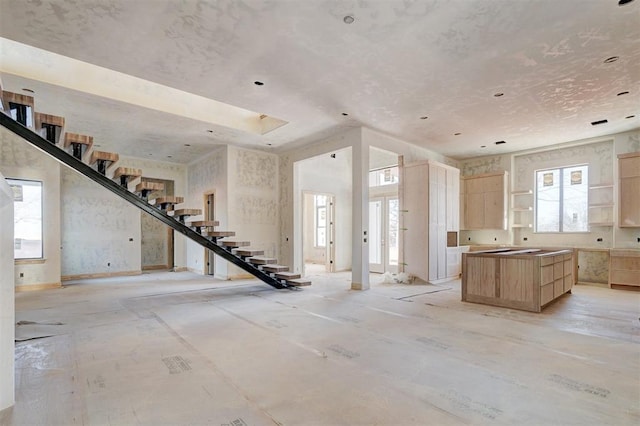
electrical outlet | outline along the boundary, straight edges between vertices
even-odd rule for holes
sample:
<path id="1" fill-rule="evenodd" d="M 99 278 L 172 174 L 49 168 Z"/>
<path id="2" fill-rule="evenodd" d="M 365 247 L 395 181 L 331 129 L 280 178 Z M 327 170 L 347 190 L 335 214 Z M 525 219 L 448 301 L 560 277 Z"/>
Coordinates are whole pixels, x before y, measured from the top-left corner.
<path id="1" fill-rule="evenodd" d="M 109 263 L 108 261 L 107 266 L 110 267 L 111 265 L 110 261 Z"/>
<path id="2" fill-rule="evenodd" d="M 528 241 L 528 237 L 524 237 L 523 240 L 524 241 Z"/>
<path id="3" fill-rule="evenodd" d="M 494 241 L 497 241 L 497 237 L 494 237 Z"/>
<path id="4" fill-rule="evenodd" d="M 603 238 L 597 238 L 597 242 L 602 242 L 603 240 Z"/>
<path id="5" fill-rule="evenodd" d="M 637 242 L 640 243 L 640 237 L 637 237 Z"/>
<path id="6" fill-rule="evenodd" d="M 20 272 L 22 273 L 19 273 L 19 277 L 22 278 L 24 278 L 24 273 Z"/>

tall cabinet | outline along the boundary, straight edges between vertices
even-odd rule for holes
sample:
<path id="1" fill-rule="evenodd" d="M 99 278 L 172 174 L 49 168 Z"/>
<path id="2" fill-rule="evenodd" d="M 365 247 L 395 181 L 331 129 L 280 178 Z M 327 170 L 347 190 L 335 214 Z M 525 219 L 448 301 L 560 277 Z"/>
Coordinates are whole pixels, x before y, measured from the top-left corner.
<path id="1" fill-rule="evenodd" d="M 464 177 L 462 194 L 464 205 L 464 230 L 470 230 L 493 229 L 506 229 L 507 225 L 507 172 L 503 171 L 501 172 L 484 174 Z"/>
<path id="2" fill-rule="evenodd" d="M 425 281 L 436 282 L 459 277 L 461 264 L 458 243 L 459 221 L 459 169 L 433 161 L 424 161 L 403 166 L 402 190 L 404 271 Z"/>
<path id="3" fill-rule="evenodd" d="M 619 177 L 619 227 L 640 227 L 640 152 L 634 152 L 618 155 Z"/>

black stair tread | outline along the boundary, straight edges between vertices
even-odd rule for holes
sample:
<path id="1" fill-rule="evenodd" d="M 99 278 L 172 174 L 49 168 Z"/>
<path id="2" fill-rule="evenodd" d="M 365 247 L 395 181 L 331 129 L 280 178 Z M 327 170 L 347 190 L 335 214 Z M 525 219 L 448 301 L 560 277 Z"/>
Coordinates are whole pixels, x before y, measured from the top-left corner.
<path id="1" fill-rule="evenodd" d="M 114 179 L 118 178 L 122 176 L 134 177 L 135 178 L 140 177 L 142 174 L 142 170 L 140 169 L 125 167 L 118 167 L 114 172 Z"/>
<path id="2" fill-rule="evenodd" d="M 275 274 L 276 278 L 288 280 L 296 279 L 301 278 L 301 277 L 300 273 L 291 272 L 285 271 L 281 272 L 278 272 Z"/>
<path id="3" fill-rule="evenodd" d="M 195 227 L 214 227 L 219 226 L 219 222 L 217 221 L 206 220 L 203 220 L 199 221 L 192 221 L 187 223 L 188 226 Z"/>
<path id="4" fill-rule="evenodd" d="M 253 257 L 248 257 L 247 261 L 253 264 L 260 265 L 272 264 L 276 264 L 277 263 L 277 259 L 276 258 L 272 258 L 261 256 L 257 256 Z"/>
<path id="5" fill-rule="evenodd" d="M 271 264 L 267 264 L 262 266 L 262 270 L 269 272 L 284 272 L 289 270 L 289 267 L 285 265 Z"/>
<path id="6" fill-rule="evenodd" d="M 210 231 L 208 232 L 204 232 L 203 234 L 204 236 L 213 237 L 223 238 L 224 237 L 230 237 L 235 236 L 235 232 L 233 231 Z"/>
<path id="7" fill-rule="evenodd" d="M 264 250 L 243 249 L 237 249 L 233 251 L 236 255 L 244 257 L 248 257 L 264 255 Z"/>
<path id="8" fill-rule="evenodd" d="M 220 242 L 223 246 L 230 247 L 245 247 L 250 245 L 251 243 L 248 241 L 232 241 L 224 240 Z"/>
<path id="9" fill-rule="evenodd" d="M 299 287 L 300 286 L 309 286 L 311 285 L 311 281 L 307 279 L 301 278 L 299 279 L 295 279 L 287 280 L 287 285 Z"/>

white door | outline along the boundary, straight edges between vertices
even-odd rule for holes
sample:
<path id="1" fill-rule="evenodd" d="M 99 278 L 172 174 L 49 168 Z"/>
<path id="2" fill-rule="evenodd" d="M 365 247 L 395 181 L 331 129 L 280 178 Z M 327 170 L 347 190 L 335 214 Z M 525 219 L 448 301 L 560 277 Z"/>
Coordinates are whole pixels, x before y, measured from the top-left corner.
<path id="1" fill-rule="evenodd" d="M 369 249 L 370 271 L 376 273 L 380 273 L 389 272 L 396 273 L 398 269 L 399 237 L 399 204 L 397 196 L 391 197 L 380 197 L 372 198 L 369 203 Z"/>

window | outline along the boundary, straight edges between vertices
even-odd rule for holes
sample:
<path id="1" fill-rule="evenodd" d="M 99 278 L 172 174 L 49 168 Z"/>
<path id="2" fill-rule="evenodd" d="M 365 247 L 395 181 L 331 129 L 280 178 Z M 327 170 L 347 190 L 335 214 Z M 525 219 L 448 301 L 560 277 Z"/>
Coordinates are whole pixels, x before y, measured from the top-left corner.
<path id="1" fill-rule="evenodd" d="M 14 259 L 31 259 L 43 257 L 42 202 L 42 182 L 25 180 L 11 179 L 6 179 L 7 183 L 11 186 L 14 196 Z"/>
<path id="2" fill-rule="evenodd" d="M 398 183 L 399 179 L 399 168 L 396 166 L 370 171 L 369 174 L 369 186 L 372 187 L 388 185 Z"/>
<path id="3" fill-rule="evenodd" d="M 315 247 L 326 247 L 327 214 L 327 196 L 323 195 L 315 195 L 314 198 L 315 215 L 314 222 L 315 225 L 314 242 Z"/>
<path id="4" fill-rule="evenodd" d="M 553 169 L 536 171 L 536 232 L 588 232 L 588 165 L 582 165 Z"/>

